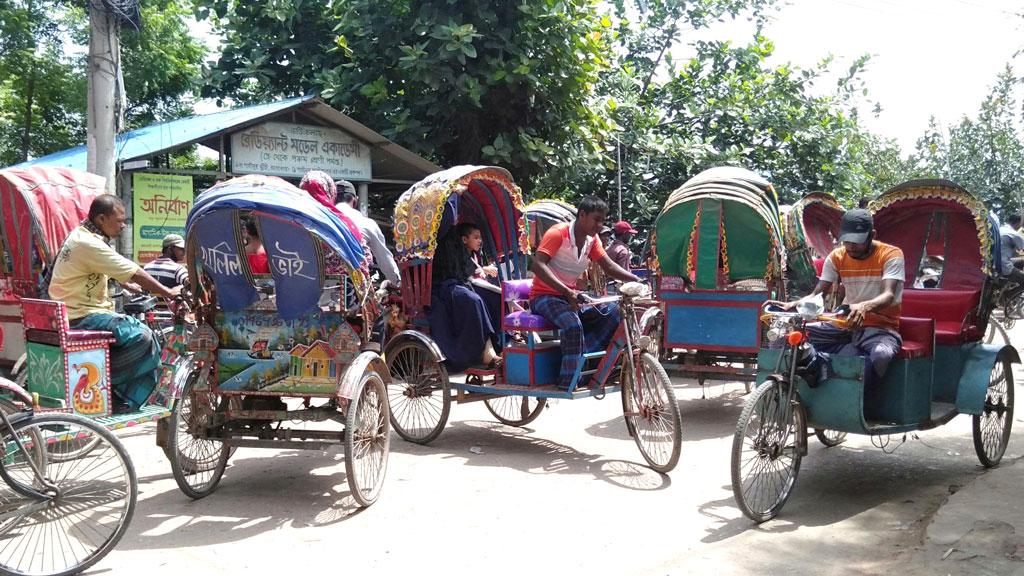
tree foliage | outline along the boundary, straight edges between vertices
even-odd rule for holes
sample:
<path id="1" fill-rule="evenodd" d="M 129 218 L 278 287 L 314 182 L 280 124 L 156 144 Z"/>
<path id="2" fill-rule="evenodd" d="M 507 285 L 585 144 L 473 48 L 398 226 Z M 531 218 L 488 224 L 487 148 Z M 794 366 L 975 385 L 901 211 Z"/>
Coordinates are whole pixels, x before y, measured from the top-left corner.
<path id="1" fill-rule="evenodd" d="M 929 128 L 917 142 L 916 150 L 911 159 L 914 174 L 921 177 L 939 177 L 952 180 L 978 196 L 995 209 L 1005 208 L 1020 211 L 1024 208 L 1024 140 L 1021 130 L 1024 125 L 1024 113 L 1016 96 L 1020 83 L 1011 67 L 1007 66 L 998 76 L 990 92 L 981 105 L 976 117 L 964 117 L 945 132 L 933 117 Z"/>
<path id="2" fill-rule="evenodd" d="M 84 141 L 86 118 L 86 58 L 88 42 L 88 17 L 83 0 L 0 0 L 0 164 L 7 165 L 80 144 Z M 126 124 L 132 127 L 189 113 L 206 48 L 190 34 L 186 21 L 189 12 L 182 0 L 155 0 L 142 5 L 143 26 L 140 31 L 122 30 L 122 67 L 127 97 Z"/>

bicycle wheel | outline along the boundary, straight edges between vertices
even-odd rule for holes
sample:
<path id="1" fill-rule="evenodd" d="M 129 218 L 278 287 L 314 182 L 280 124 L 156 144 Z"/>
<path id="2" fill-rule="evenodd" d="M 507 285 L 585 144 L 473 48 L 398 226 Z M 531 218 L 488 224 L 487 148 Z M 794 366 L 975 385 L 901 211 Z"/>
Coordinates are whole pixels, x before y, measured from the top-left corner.
<path id="1" fill-rule="evenodd" d="M 731 467 L 732 486 L 734 497 L 742 512 L 749 518 L 759 523 L 769 520 L 777 515 L 790 496 L 796 480 L 806 440 L 806 427 L 799 399 L 795 394 L 788 421 L 785 417 L 786 388 L 777 380 L 768 380 L 753 392 L 743 409 L 735 431 L 732 448 Z"/>
<path id="2" fill-rule="evenodd" d="M 375 370 L 368 369 L 362 377 L 359 396 L 350 402 L 345 420 L 344 441 L 346 474 L 351 493 L 358 505 L 364 507 L 372 505 L 377 499 L 383 486 L 388 462 L 390 443 L 390 430 L 387 399 L 387 391 L 382 378 Z"/>
<path id="3" fill-rule="evenodd" d="M 992 369 L 982 414 L 973 416 L 972 429 L 975 450 L 980 462 L 986 467 L 995 467 L 1000 463 L 1009 440 L 1012 427 L 1014 407 L 1014 387 L 1012 365 L 1007 359 L 999 358 Z"/>
<path id="4" fill-rule="evenodd" d="M 1010 343 L 1007 331 L 999 321 L 993 317 L 990 317 L 983 341 L 987 344 L 1004 345 L 1009 345 Z"/>
<path id="5" fill-rule="evenodd" d="M 816 436 L 821 443 L 827 447 L 834 447 L 843 443 L 847 437 L 847 433 L 833 430 L 816 428 L 814 430 Z"/>
<path id="6" fill-rule="evenodd" d="M 512 396 L 503 396 L 485 399 L 485 405 L 489 412 L 501 423 L 510 426 L 525 426 L 534 421 L 541 413 L 546 405 L 546 398 L 538 398 L 527 396 L 516 395 Z"/>
<path id="7" fill-rule="evenodd" d="M 637 368 L 639 379 L 627 369 L 622 370 L 624 417 L 635 441 L 644 458 L 653 470 L 664 473 L 672 470 L 678 462 L 681 450 L 681 416 L 671 383 L 664 369 L 652 355 L 646 351 L 639 354 Z"/>
<path id="8" fill-rule="evenodd" d="M 176 401 L 171 414 L 168 428 L 167 453 L 175 480 L 183 493 L 194 499 L 200 499 L 210 494 L 215 489 L 223 474 L 230 456 L 230 451 L 221 441 L 194 436 L 192 432 L 205 428 L 206 422 L 210 415 L 216 411 L 216 397 L 205 392 L 198 392 L 193 389 L 198 378 L 198 374 L 188 380 L 182 390 L 181 397 Z"/>
<path id="9" fill-rule="evenodd" d="M 387 386 L 391 425 L 404 440 L 420 444 L 427 444 L 439 436 L 446 424 L 450 410 L 451 398 L 447 371 L 441 362 L 426 345 L 416 340 L 407 340 L 387 351 L 385 361 L 393 379 Z"/>
<path id="10" fill-rule="evenodd" d="M 48 445 L 47 454 L 61 453 L 67 443 L 84 437 L 97 438 L 95 449 L 77 459 L 49 460 L 40 470 L 52 488 L 45 488 L 25 461 L 25 452 L 10 452 L 13 441 L 9 431 L 3 431 L 4 445 L 9 448 L 3 463 L 7 483 L 0 486 L 0 511 L 10 516 L 0 540 L 0 572 L 5 574 L 60 575 L 74 574 L 87 569 L 109 553 L 125 533 L 134 512 L 137 496 L 137 480 L 135 471 L 125 449 L 112 433 L 91 421 L 70 414 L 31 414 L 13 422 L 16 435 L 24 442 L 41 436 Z M 45 496 L 27 496 L 12 488 L 12 484 L 32 487 Z M 75 452 L 77 447 L 72 445 L 69 451 Z"/>

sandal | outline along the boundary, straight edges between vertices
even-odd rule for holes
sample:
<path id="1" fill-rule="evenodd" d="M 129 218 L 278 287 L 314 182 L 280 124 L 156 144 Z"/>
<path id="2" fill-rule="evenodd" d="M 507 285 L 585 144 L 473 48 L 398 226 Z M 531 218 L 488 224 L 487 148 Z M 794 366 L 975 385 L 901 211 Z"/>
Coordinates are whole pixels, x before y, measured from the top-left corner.
<path id="1" fill-rule="evenodd" d="M 501 356 L 497 356 L 491 360 L 487 365 L 487 369 L 493 369 L 498 370 L 502 368 L 503 364 L 503 359 Z"/>

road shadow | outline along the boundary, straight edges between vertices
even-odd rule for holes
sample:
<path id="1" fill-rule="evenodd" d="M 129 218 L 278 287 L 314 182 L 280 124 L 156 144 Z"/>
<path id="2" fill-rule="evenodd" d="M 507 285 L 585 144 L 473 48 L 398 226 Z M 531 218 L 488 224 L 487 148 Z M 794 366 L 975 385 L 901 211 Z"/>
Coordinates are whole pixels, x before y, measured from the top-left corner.
<path id="1" fill-rule="evenodd" d="M 954 491 L 984 471 L 969 455 L 955 452 L 962 445 L 954 438 L 932 438 L 900 453 L 887 453 L 876 448 L 848 447 L 827 448 L 815 443 L 812 436 L 810 452 L 804 457 L 791 495 L 777 518 L 758 525 L 744 516 L 737 517 L 738 506 L 733 497 L 711 500 L 700 505 L 699 512 L 714 522 L 701 542 L 712 543 L 724 541 L 749 531 L 772 533 L 788 533 L 803 527 L 820 527 L 839 523 L 886 504 L 911 505 L 917 501 Z M 908 530 L 912 527 L 900 525 L 899 515 L 892 515 L 890 530 Z M 732 492 L 731 484 L 723 489 Z M 878 530 L 878 525 L 865 528 Z"/>
<path id="2" fill-rule="evenodd" d="M 217 489 L 205 499 L 193 501 L 176 488 L 139 499 L 130 530 L 119 545 L 119 549 L 132 550 L 179 548 L 200 545 L 213 545 L 234 542 L 286 526 L 297 528 L 325 526 L 348 520 L 361 512 L 348 490 L 343 452 L 334 450 L 327 452 L 288 451 L 270 455 L 263 451 L 240 450 L 232 459 Z M 140 492 L 145 493 L 145 486 L 167 479 L 168 474 L 139 477 Z"/>
<path id="3" fill-rule="evenodd" d="M 708 439 L 717 439 L 731 437 L 747 397 L 741 388 L 719 396 L 706 399 L 692 398 L 677 400 L 679 406 L 682 423 L 682 438 L 684 442 L 698 441 Z M 619 415 L 614 418 L 591 425 L 584 430 L 595 437 L 630 441 L 623 416 Z"/>
<path id="4" fill-rule="evenodd" d="M 589 454 L 559 443 L 532 435 L 536 431 L 528 427 L 513 427 L 490 421 L 464 420 L 448 424 L 440 438 L 425 446 L 407 442 L 395 436 L 391 444 L 391 452 L 412 455 L 439 455 L 443 458 L 461 460 L 464 465 L 507 468 L 530 474 L 562 474 L 587 475 L 620 487 L 645 491 L 666 489 L 671 483 L 667 475 L 656 472 L 641 462 L 607 459 L 597 454 Z M 620 439 L 631 441 L 622 422 Z"/>

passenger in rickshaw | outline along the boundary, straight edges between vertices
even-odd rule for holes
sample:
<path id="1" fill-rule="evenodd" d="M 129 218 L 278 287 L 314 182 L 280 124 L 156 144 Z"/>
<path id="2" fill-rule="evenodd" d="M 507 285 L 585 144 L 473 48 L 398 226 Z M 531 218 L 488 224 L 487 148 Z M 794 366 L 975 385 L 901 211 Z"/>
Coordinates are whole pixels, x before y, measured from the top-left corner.
<path id="1" fill-rule="evenodd" d="M 1015 284 L 1004 296 L 1004 301 L 1011 302 L 1015 296 L 1024 290 L 1024 272 L 1019 268 L 1024 262 L 1019 254 L 1024 250 L 1024 238 L 1020 231 L 1022 219 L 1018 213 L 1011 213 L 1000 227 L 1001 256 L 1000 273 L 1003 278 Z"/>
<path id="2" fill-rule="evenodd" d="M 400 275 L 398 267 L 390 250 L 387 246 L 384 236 L 379 226 L 374 220 L 363 215 L 358 209 L 358 197 L 352 184 L 344 179 L 335 182 L 338 192 L 335 206 L 359 227 L 372 256 L 373 263 L 382 273 L 387 281 L 394 287 L 400 287 Z"/>
<path id="3" fill-rule="evenodd" d="M 469 367 L 479 365 L 498 367 L 502 359 L 496 352 L 499 345 L 497 327 L 499 327 L 500 295 L 497 300 L 498 308 L 488 305 L 485 296 L 490 291 L 477 289 L 471 281 L 477 272 L 478 266 L 471 256 L 472 241 L 467 239 L 475 230 L 478 235 L 480 230 L 473 224 L 460 224 L 444 235 L 438 243 L 432 267 L 432 282 L 431 305 L 428 318 L 432 337 L 438 344 L 445 356 L 448 367 L 454 371 L 462 371 Z"/>
<path id="4" fill-rule="evenodd" d="M 243 226 L 245 241 L 245 252 L 250 269 L 253 274 L 270 274 L 269 263 L 268 256 L 262 242 L 255 219 L 246 219 Z"/>
<path id="5" fill-rule="evenodd" d="M 833 250 L 825 261 L 820 279 L 813 291 L 805 298 L 785 304 L 783 308 L 794 309 L 799 302 L 830 291 L 835 283 L 845 288 L 844 304 L 850 306 L 846 330 L 829 323 L 811 324 L 808 329 L 808 340 L 818 352 L 852 356 L 857 355 L 866 357 L 865 385 L 867 389 L 878 383 L 901 348 L 901 338 L 898 331 L 904 278 L 904 256 L 901 249 L 874 239 L 873 219 L 869 211 L 862 209 L 851 209 L 844 214 L 841 223 L 839 240 L 843 245 Z"/>
<path id="6" fill-rule="evenodd" d="M 584 198 L 578 206 L 577 218 L 571 222 L 557 224 L 547 231 L 538 247 L 531 266 L 534 275 L 531 293 L 531 309 L 559 328 L 562 352 L 559 385 L 567 387 L 571 382 L 584 354 L 605 349 L 618 326 L 620 319 L 618 305 L 611 303 L 580 309 L 582 297 L 576 288 L 577 280 L 592 262 L 596 262 L 610 278 L 623 281 L 640 281 L 632 273 L 615 264 L 607 254 L 598 237 L 604 223 L 609 206 L 602 200 L 593 196 Z"/>
<path id="7" fill-rule="evenodd" d="M 156 385 L 161 350 L 150 328 L 133 317 L 114 313 L 114 304 L 107 290 L 108 277 L 124 284 L 131 281 L 159 297 L 174 298 L 181 288 L 168 289 L 135 263 L 117 253 L 107 242 L 120 235 L 125 225 L 124 204 L 114 195 L 100 195 L 92 202 L 87 220 L 69 234 L 56 257 L 49 286 L 49 298 L 65 302 L 71 327 L 80 330 L 98 330 L 111 332 L 115 341 L 110 349 L 111 385 L 115 400 L 114 413 L 120 413 L 137 410 L 147 399 Z"/>

